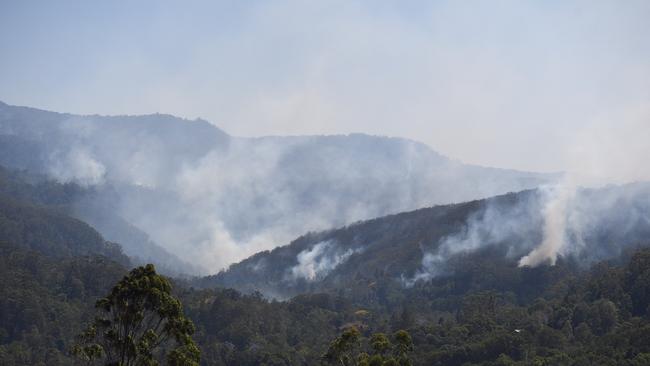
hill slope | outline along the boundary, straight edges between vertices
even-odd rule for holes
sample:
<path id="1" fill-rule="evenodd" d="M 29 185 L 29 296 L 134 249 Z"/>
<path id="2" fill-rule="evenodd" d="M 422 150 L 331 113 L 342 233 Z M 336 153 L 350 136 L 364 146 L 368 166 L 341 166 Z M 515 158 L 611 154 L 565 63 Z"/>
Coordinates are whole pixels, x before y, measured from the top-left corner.
<path id="1" fill-rule="evenodd" d="M 3 206 L 13 206 L 15 211 L 21 209 L 20 213 L 14 212 L 14 216 L 20 217 L 29 214 L 46 213 L 50 216 L 57 217 L 61 220 L 74 221 L 83 221 L 78 224 L 87 227 L 89 223 L 92 227 L 91 231 L 97 230 L 102 233 L 103 238 L 111 242 L 118 243 L 121 247 L 119 256 L 123 256 L 122 251 L 130 257 L 135 264 L 141 264 L 155 262 L 163 273 L 170 275 L 177 275 L 184 274 L 187 269 L 194 268 L 189 264 L 181 261 L 151 241 L 147 235 L 127 222 L 114 212 L 112 201 L 106 200 L 99 200 L 98 197 L 111 197 L 106 192 L 100 193 L 97 188 L 85 188 L 73 183 L 62 184 L 49 180 L 44 176 L 22 172 L 13 171 L 0 166 L 0 195 Z M 95 233 L 93 243 L 98 241 L 99 234 Z M 102 210 L 95 207 L 99 204 L 103 204 Z M 75 252 L 74 256 L 82 253 Z M 96 252 L 95 254 L 109 254 Z"/>
<path id="2" fill-rule="evenodd" d="M 216 285 L 235 288 L 246 292 L 259 291 L 273 297 L 283 298 L 306 292 L 351 289 L 356 282 L 364 286 L 381 281 L 395 282 L 403 286 L 412 286 L 415 282 L 453 274 L 457 269 L 457 261 L 468 256 L 480 261 L 482 257 L 497 261 L 507 267 L 516 267 L 518 260 L 542 241 L 544 220 L 542 214 L 548 192 L 533 190 L 459 204 L 432 207 L 366 221 L 335 230 L 307 234 L 285 246 L 257 254 L 216 275 L 202 280 L 201 285 L 206 286 Z M 560 254 L 585 266 L 596 261 L 618 257 L 625 250 L 647 240 L 650 235 L 650 184 L 640 183 L 623 186 L 580 191 L 572 202 L 567 217 L 567 241 Z"/>
<path id="3" fill-rule="evenodd" d="M 268 301 L 258 294 L 244 295 L 229 289 L 195 289 L 179 281 L 174 286 L 197 330 L 195 338 L 202 351 L 202 365 L 276 365 L 317 364 L 330 343 L 345 327 L 356 326 L 361 330 L 361 345 L 369 349 L 370 334 L 407 329 L 412 335 L 415 350 L 409 353 L 414 365 L 572 364 L 647 364 L 650 351 L 645 341 L 649 335 L 650 253 L 647 249 L 633 252 L 637 245 L 615 245 L 649 237 L 648 227 L 649 187 L 647 183 L 580 192 L 575 206 L 592 213 L 596 206 L 603 213 L 583 222 L 583 227 L 598 227 L 583 236 L 588 251 L 572 250 L 554 266 L 518 267 L 512 250 L 528 247 L 518 242 L 535 232 L 526 232 L 525 222 L 537 223 L 535 216 L 526 217 L 544 197 L 543 192 L 530 191 L 461 204 L 423 209 L 355 224 L 344 229 L 306 235 L 290 246 L 257 255 L 269 260 L 263 264 L 258 261 L 242 268 L 266 275 L 272 281 L 249 277 L 254 283 L 277 286 L 285 295 L 289 292 L 325 291 L 302 294 L 284 302 Z M 104 256 L 125 260 L 117 246 L 106 242 L 89 226 L 64 214 L 68 201 L 86 190 L 73 184 L 64 185 L 45 182 L 33 185 L 16 182 L 13 175 L 0 182 L 0 237 L 0 363 L 4 365 L 75 365 L 68 352 L 75 336 L 93 316 L 93 301 L 104 295 L 127 269 Z M 432 272 L 410 286 L 405 280 L 418 277 L 433 261 L 423 261 L 423 253 L 447 254 L 443 272 Z M 616 259 L 589 268 L 578 265 L 609 256 Z M 463 242 L 467 250 L 457 253 L 438 249 Z M 471 238 L 485 239 L 485 245 L 470 247 Z M 280 257 L 289 267 L 272 270 Z M 499 222 L 516 230 L 487 226 Z M 203 284 L 214 284 L 214 278 L 206 278 Z M 246 284 L 245 279 L 234 279 L 237 285 Z M 443 237 L 457 240 L 427 241 Z M 346 241 L 357 245 L 341 247 Z"/>
<path id="4" fill-rule="evenodd" d="M 40 172 L 60 181 L 104 188 L 96 198 L 102 202 L 111 201 L 111 210 L 174 255 L 202 266 L 206 272 L 214 272 L 231 263 L 261 250 L 270 249 L 305 232 L 344 225 L 357 221 L 432 205 L 459 202 L 535 187 L 558 177 L 557 176 L 471 166 L 446 158 L 422 144 L 409 140 L 362 135 L 246 138 L 233 137 L 202 120 L 189 121 L 166 115 L 126 116 L 111 117 L 71 115 L 0 104 L 0 165 Z M 90 221 L 104 212 L 80 211 L 81 217 Z M 97 225 L 108 238 L 112 233 Z M 103 204 L 89 205 L 103 211 Z"/>
<path id="5" fill-rule="evenodd" d="M 64 209 L 59 208 L 64 206 L 68 196 L 74 194 L 75 187 L 57 185 L 45 186 L 39 190 L 16 179 L 0 166 L 0 240 L 22 249 L 40 252 L 50 257 L 61 258 L 92 255 L 107 257 L 124 265 L 129 265 L 129 260 L 122 252 L 121 247 L 117 244 L 105 241 L 100 234 L 87 224 L 66 214 Z M 50 205 L 43 205 L 46 201 Z"/>

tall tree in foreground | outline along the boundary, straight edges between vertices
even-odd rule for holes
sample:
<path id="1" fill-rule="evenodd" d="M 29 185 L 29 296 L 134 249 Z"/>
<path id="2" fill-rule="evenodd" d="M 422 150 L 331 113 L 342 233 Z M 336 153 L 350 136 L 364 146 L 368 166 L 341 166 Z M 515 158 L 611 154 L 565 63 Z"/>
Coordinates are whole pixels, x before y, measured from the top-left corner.
<path id="1" fill-rule="evenodd" d="M 372 335 L 368 343 L 371 349 L 370 353 L 364 351 L 361 346 L 362 342 L 362 336 L 358 329 L 354 327 L 349 327 L 343 331 L 341 335 L 332 341 L 326 353 L 321 357 L 321 361 L 325 364 L 341 366 L 412 366 L 412 362 L 409 357 L 409 353 L 413 351 L 413 343 L 411 337 L 408 332 L 404 330 L 400 330 L 393 334 L 394 345 L 384 333 L 376 333 Z"/>
<path id="2" fill-rule="evenodd" d="M 326 353 L 322 357 L 322 361 L 343 366 L 356 366 L 358 363 L 358 350 L 360 346 L 360 340 L 361 334 L 356 327 L 350 327 L 345 329 L 341 336 L 332 341 Z"/>
<path id="3" fill-rule="evenodd" d="M 171 285 L 167 279 L 157 274 L 153 265 L 149 264 L 144 267 L 135 268 L 114 287 L 108 296 L 97 301 L 96 307 L 100 313 L 90 327 L 79 336 L 79 343 L 73 347 L 73 354 L 88 365 L 135 366 L 148 366 L 159 365 L 165 360 L 168 365 L 199 365 L 200 351 L 190 336 L 194 333 L 194 324 L 184 316 L 181 302 L 171 294 Z"/>

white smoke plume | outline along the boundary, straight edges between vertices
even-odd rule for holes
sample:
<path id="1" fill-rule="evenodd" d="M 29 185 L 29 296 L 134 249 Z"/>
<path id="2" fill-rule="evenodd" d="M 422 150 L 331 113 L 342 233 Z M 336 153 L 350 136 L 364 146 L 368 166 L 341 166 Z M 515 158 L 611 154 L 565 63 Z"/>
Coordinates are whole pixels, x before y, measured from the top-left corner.
<path id="1" fill-rule="evenodd" d="M 247 138 L 231 137 L 203 121 L 185 121 L 165 114 L 134 117 L 68 117 L 31 130 L 48 129 L 47 134 L 54 136 L 51 143 L 63 153 L 52 153 L 51 175 L 60 181 L 76 181 L 87 185 L 105 183 L 110 196 L 111 210 L 148 235 L 152 241 L 176 256 L 203 269 L 201 273 L 215 273 L 231 264 L 256 253 L 287 243 L 305 232 L 323 230 L 362 220 L 440 203 L 458 202 L 531 187 L 555 177 L 547 175 L 470 166 L 445 158 L 422 144 L 407 140 L 363 135 Z"/>
<path id="2" fill-rule="evenodd" d="M 414 141 L 363 135 L 245 138 L 231 137 L 204 121 L 189 121 L 165 115 L 129 117 L 77 117 L 27 109 L 14 110 L 8 106 L 7 113 L 0 122 L 2 130 L 42 144 L 50 156 L 47 173 L 59 180 L 107 187 L 99 190 L 112 205 L 110 209 L 130 224 L 148 234 L 153 241 L 178 257 L 203 268 L 203 273 L 214 273 L 257 252 L 277 247 L 308 231 L 323 230 L 361 220 L 438 204 L 466 201 L 534 187 L 555 180 L 556 176 L 477 167 L 451 160 Z M 647 113 L 641 109 L 635 114 L 611 113 L 622 121 L 634 120 L 638 123 L 594 124 L 570 147 L 564 185 L 544 193 L 550 202 L 538 211 L 546 213 L 547 235 L 520 255 L 523 266 L 553 261 L 559 254 L 573 251 L 566 232 L 577 233 L 578 221 L 572 201 L 576 187 L 647 179 L 647 166 L 643 160 L 650 155 L 646 136 L 650 135 Z M 484 245 L 469 229 L 459 248 L 469 252 Z M 488 214 L 480 222 L 488 228 L 478 232 L 498 232 L 509 220 L 491 220 Z M 422 247 L 425 253 L 424 268 L 434 268 L 439 260 L 430 243 Z M 450 244 L 441 246 L 442 258 L 453 255 L 456 247 Z"/>
<path id="3" fill-rule="evenodd" d="M 504 204 L 498 202 L 504 198 L 497 198 L 486 201 L 486 206 L 477 210 L 454 232 L 433 243 L 421 243 L 423 255 L 420 269 L 412 276 L 402 276 L 401 281 L 407 287 L 420 280 L 426 281 L 448 273 L 453 268 L 448 265 L 455 256 L 474 253 L 489 247 L 500 247 L 507 257 L 521 266 L 535 266 L 543 264 L 555 264 L 559 257 L 573 256 L 581 266 L 618 256 L 627 248 L 646 243 L 650 235 L 650 181 L 620 185 L 612 185 L 596 188 L 567 188 L 563 186 L 547 186 L 527 195 L 523 193 L 516 194 L 517 201 Z"/>
<path id="4" fill-rule="evenodd" d="M 76 147 L 71 150 L 52 155 L 50 163 L 48 167 L 50 175 L 59 181 L 65 183 L 70 182 L 74 182 L 84 186 L 97 185 L 103 183 L 105 178 L 106 170 L 105 166 L 94 158 L 90 152 L 81 147 Z"/>
<path id="5" fill-rule="evenodd" d="M 351 255 L 360 251 L 359 249 L 351 249 L 343 250 L 335 243 L 331 241 L 326 241 L 315 244 L 313 247 L 301 251 L 297 256 L 298 264 L 290 269 L 289 273 L 291 279 L 305 279 L 311 281 L 322 278 L 338 266 L 348 260 Z"/>
<path id="6" fill-rule="evenodd" d="M 551 198 L 547 201 L 543 210 L 544 222 L 544 238 L 540 245 L 533 250 L 527 255 L 521 258 L 519 262 L 519 266 L 536 266 L 546 261 L 553 265 L 556 261 L 558 253 L 565 245 L 566 236 L 567 208 L 569 201 L 576 195 L 575 187 L 568 187 L 563 185 L 559 185 L 551 188 Z"/>
<path id="7" fill-rule="evenodd" d="M 501 245 L 505 243 L 509 246 L 507 256 L 515 257 L 532 247 L 539 236 L 538 229 L 541 225 L 541 218 L 539 214 L 539 194 L 530 191 L 529 194 L 521 195 L 516 203 L 500 203 L 490 200 L 486 202 L 486 206 L 471 214 L 458 232 L 444 237 L 437 243 L 430 243 L 430 245 L 422 245 L 423 255 L 421 268 L 411 277 L 402 276 L 401 280 L 404 285 L 409 286 L 420 280 L 428 280 L 446 272 L 446 265 L 453 256 L 464 253 L 470 253 L 490 245 Z"/>
<path id="8" fill-rule="evenodd" d="M 461 232 L 442 239 L 436 250 L 424 250 L 421 270 L 412 278 L 402 280 L 408 286 L 419 280 L 428 280 L 444 272 L 444 265 L 453 255 L 474 251 L 503 241 L 516 246 L 509 248 L 510 252 L 519 255 L 519 265 L 535 267 L 541 264 L 555 264 L 559 255 L 575 255 L 587 262 L 611 257 L 620 253 L 624 246 L 632 244 L 626 241 L 625 234 L 644 227 L 650 227 L 650 195 L 646 185 L 635 185 L 629 183 L 650 181 L 650 165 L 646 162 L 650 154 L 650 111 L 643 108 L 628 114 L 619 114 L 622 119 L 615 122 L 595 122 L 574 138 L 566 152 L 566 172 L 558 184 L 541 187 L 538 205 L 529 201 L 518 204 L 512 215 L 494 214 L 489 206 L 485 212 L 472 215 Z M 607 247 L 600 241 L 598 248 L 594 243 L 606 225 L 610 233 L 615 232 L 620 236 L 611 239 Z M 541 227 L 541 238 L 537 232 L 530 225 Z M 524 233 L 528 233 L 527 240 L 516 239 Z M 526 215 L 516 212 L 526 206 Z M 587 188 L 596 189 L 591 194 Z"/>
<path id="9" fill-rule="evenodd" d="M 547 262 L 554 264 L 559 254 L 564 251 L 571 251 L 567 238 L 567 227 L 569 218 L 573 215 L 571 202 L 574 198 L 579 187 L 597 187 L 608 184 L 650 180 L 650 165 L 646 162 L 650 154 L 650 143 L 647 138 L 650 134 L 650 112 L 645 108 L 631 111 L 625 117 L 629 119 L 612 123 L 595 123 L 577 137 L 568 152 L 568 170 L 563 181 L 554 188 L 544 209 L 544 237 L 541 243 L 527 255 L 519 260 L 519 266 L 535 266 Z M 578 237 L 583 237 L 584 227 L 572 227 Z"/>

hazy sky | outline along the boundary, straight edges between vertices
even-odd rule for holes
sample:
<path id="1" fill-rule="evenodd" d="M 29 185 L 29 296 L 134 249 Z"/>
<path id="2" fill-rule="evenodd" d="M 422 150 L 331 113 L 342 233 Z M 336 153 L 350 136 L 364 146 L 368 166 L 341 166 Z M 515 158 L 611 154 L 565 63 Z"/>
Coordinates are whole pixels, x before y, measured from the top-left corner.
<path id="1" fill-rule="evenodd" d="M 414 138 L 449 156 L 482 165 L 546 171 L 570 169 L 572 155 L 587 153 L 594 163 L 632 138 L 639 146 L 631 152 L 648 153 L 650 126 L 650 1 L 353 1 L 349 0 L 315 1 L 17 1 L 0 0 L 0 100 L 8 103 L 82 114 L 138 114 L 162 112 L 189 118 L 204 117 L 234 135 L 366 133 Z"/>

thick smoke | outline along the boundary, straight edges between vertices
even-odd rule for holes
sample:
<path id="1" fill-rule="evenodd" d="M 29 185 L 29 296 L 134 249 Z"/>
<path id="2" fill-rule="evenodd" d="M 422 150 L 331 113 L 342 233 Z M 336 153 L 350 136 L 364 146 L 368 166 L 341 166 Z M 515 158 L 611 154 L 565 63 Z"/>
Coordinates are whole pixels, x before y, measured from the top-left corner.
<path id="1" fill-rule="evenodd" d="M 567 153 L 567 171 L 557 184 L 540 187 L 536 198 L 519 202 L 506 211 L 496 208 L 491 203 L 485 208 L 470 216 L 462 230 L 423 249 L 422 269 L 410 278 L 402 278 L 405 285 L 411 285 L 418 280 L 427 280 L 444 273 L 450 258 L 461 253 L 469 253 L 493 245 L 506 245 L 510 256 L 517 259 L 520 266 L 536 266 L 542 264 L 554 264 L 559 256 L 573 256 L 585 264 L 617 256 L 628 246 L 646 243 L 650 235 L 650 183 L 641 183 L 650 181 L 650 167 L 646 161 L 650 153 L 650 143 L 646 140 L 650 133 L 650 120 L 644 113 L 629 121 L 612 124 L 595 124 L 575 139 Z"/>
<path id="2" fill-rule="evenodd" d="M 573 243 L 568 241 L 568 223 L 575 214 L 575 206 L 572 202 L 580 186 L 601 186 L 608 183 L 621 183 L 650 180 L 650 168 L 646 161 L 650 153 L 650 144 L 647 139 L 650 134 L 650 117 L 648 111 L 636 112 L 628 116 L 629 119 L 612 124 L 598 124 L 583 132 L 572 145 L 569 155 L 569 169 L 564 179 L 554 189 L 554 194 L 549 197 L 544 209 L 544 238 L 536 248 L 520 260 L 520 266 L 535 266 L 545 262 L 555 263 L 558 254 L 572 249 Z M 573 230 L 580 237 L 584 236 L 585 228 L 580 226 L 575 227 L 575 220 Z"/>
<path id="3" fill-rule="evenodd" d="M 313 247 L 301 251 L 297 256 L 298 264 L 290 269 L 288 279 L 305 279 L 311 281 L 322 278 L 338 266 L 346 261 L 351 255 L 360 251 L 349 248 L 344 250 L 331 241 L 316 243 Z"/>
<path id="4" fill-rule="evenodd" d="M 560 186 L 546 186 L 526 194 L 518 193 L 516 202 L 512 202 L 505 196 L 485 201 L 485 206 L 475 211 L 457 231 L 433 243 L 422 243 L 423 254 L 421 268 L 411 277 L 402 276 L 403 285 L 410 286 L 419 280 L 428 280 L 448 273 L 454 256 L 472 253 L 490 247 L 499 247 L 505 252 L 507 257 L 521 266 L 536 266 L 542 264 L 554 264 L 559 257 L 572 257 L 585 266 L 598 261 L 618 257 L 626 248 L 649 244 L 650 232 L 650 182 L 610 185 L 604 187 L 567 189 Z"/>
<path id="5" fill-rule="evenodd" d="M 102 212 L 94 213 L 87 208 L 109 211 L 148 235 L 152 241 L 181 259 L 201 267 L 203 273 L 214 273 L 257 252 L 285 244 L 305 232 L 327 229 L 366 219 L 442 203 L 460 202 L 533 187 L 552 180 L 554 176 L 472 166 L 451 160 L 414 141 L 362 135 L 247 138 L 231 137 L 203 120 L 189 121 L 165 115 L 108 117 L 94 116 L 83 117 L 5 106 L 0 116 L 0 133 L 32 141 L 40 146 L 47 157 L 45 173 L 58 180 L 94 186 L 99 203 L 87 205 L 80 213 L 82 219 L 105 216 Z"/>
<path id="6" fill-rule="evenodd" d="M 544 237 L 540 245 L 533 250 L 527 255 L 521 258 L 519 262 L 519 266 L 536 266 L 548 260 L 553 266 L 556 261 L 558 253 L 565 245 L 566 240 L 567 208 L 570 202 L 575 195 L 575 188 L 561 185 L 550 188 L 550 197 L 547 201 L 543 210 L 544 222 Z"/>
<path id="7" fill-rule="evenodd" d="M 512 202 L 508 199 L 504 200 L 492 199 L 486 201 L 485 205 L 470 215 L 457 233 L 443 237 L 439 242 L 422 244 L 423 253 L 422 266 L 412 277 L 402 277 L 402 281 L 407 287 L 420 280 L 427 280 L 447 272 L 449 260 L 456 255 L 473 252 L 485 247 L 495 245 L 504 245 L 508 246 L 507 256 L 514 258 L 520 256 L 535 245 L 536 241 L 541 237 L 539 228 L 543 224 L 539 213 L 543 192 L 531 192 L 519 195 L 516 202 Z"/>
<path id="8" fill-rule="evenodd" d="M 49 174 L 57 180 L 65 183 L 74 182 L 86 186 L 97 185 L 103 183 L 106 173 L 106 169 L 104 165 L 95 159 L 89 151 L 82 147 L 76 147 L 66 151 L 53 154 L 50 158 L 50 162 L 48 165 Z"/>

